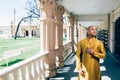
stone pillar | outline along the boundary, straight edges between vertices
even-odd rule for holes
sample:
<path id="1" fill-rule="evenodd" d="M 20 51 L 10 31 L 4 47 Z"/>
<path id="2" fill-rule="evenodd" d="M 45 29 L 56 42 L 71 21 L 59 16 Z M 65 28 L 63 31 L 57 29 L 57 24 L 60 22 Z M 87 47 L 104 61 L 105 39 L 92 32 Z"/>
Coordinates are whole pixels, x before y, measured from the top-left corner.
<path id="1" fill-rule="evenodd" d="M 30 26 L 28 32 L 29 35 L 28 35 L 30 39 L 32 36 L 32 32 Z"/>
<path id="2" fill-rule="evenodd" d="M 76 45 L 78 43 L 78 39 L 77 38 L 78 32 L 77 21 L 75 21 L 75 28 L 74 33 L 75 31 L 75 36 L 74 41 Z"/>
<path id="3" fill-rule="evenodd" d="M 12 21 L 11 24 L 11 34 L 13 38 L 15 35 L 15 31 L 16 33 L 15 29 L 15 25 Z"/>
<path id="4" fill-rule="evenodd" d="M 13 25 L 11 25 L 11 34 L 12 38 L 14 36 L 13 33 L 14 35 L 13 30 Z"/>
<path id="5" fill-rule="evenodd" d="M 70 27 L 68 22 L 67 25 L 67 30 L 66 28 L 67 32 L 67 41 L 71 40 L 70 39 Z"/>
<path id="6" fill-rule="evenodd" d="M 70 39 L 72 42 L 72 52 L 75 52 L 74 47 L 74 22 L 75 16 L 72 15 L 74 14 L 70 14 L 70 16 L 68 16 L 69 21 L 70 33 Z"/>
<path id="7" fill-rule="evenodd" d="M 62 6 L 57 6 L 56 11 L 56 64 L 57 68 L 63 67 L 64 65 L 64 59 L 63 55 L 64 51 L 63 44 L 63 19 L 64 7 Z"/>
<path id="8" fill-rule="evenodd" d="M 41 51 L 48 51 L 48 55 L 44 57 L 46 71 L 45 76 L 48 77 L 54 77 L 56 75 L 56 71 L 55 56 L 55 11 L 57 4 L 56 0 L 40 0 L 40 22 L 41 20 L 40 25 L 40 31 L 41 47 Z"/>
<path id="9" fill-rule="evenodd" d="M 113 22 L 112 24 L 111 22 L 110 33 L 110 40 L 109 38 L 110 42 L 110 49 L 111 53 L 114 53 L 115 51 L 115 22 Z"/>

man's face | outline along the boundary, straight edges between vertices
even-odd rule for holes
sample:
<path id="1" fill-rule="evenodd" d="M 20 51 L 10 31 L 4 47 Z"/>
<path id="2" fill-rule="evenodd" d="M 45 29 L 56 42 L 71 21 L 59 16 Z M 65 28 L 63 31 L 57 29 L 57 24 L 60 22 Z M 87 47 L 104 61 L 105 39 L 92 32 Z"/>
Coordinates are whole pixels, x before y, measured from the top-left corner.
<path id="1" fill-rule="evenodd" d="M 95 26 L 91 26 L 88 30 L 89 37 L 90 36 L 91 36 L 95 37 L 97 33 L 96 28 Z"/>

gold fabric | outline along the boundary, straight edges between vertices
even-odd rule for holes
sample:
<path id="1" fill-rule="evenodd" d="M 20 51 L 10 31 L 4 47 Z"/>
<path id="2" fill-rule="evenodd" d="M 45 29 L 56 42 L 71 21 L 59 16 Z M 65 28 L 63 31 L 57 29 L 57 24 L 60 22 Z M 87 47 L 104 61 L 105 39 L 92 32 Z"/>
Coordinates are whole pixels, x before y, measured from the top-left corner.
<path id="1" fill-rule="evenodd" d="M 100 80 L 100 72 L 99 59 L 101 58 L 105 58 L 106 56 L 106 52 L 103 44 L 102 41 L 101 41 L 96 38 L 92 38 L 90 43 L 90 39 L 88 38 L 84 38 L 86 39 L 81 40 L 78 44 L 76 55 L 76 69 L 78 70 L 82 69 L 85 70 L 85 74 L 81 76 L 82 75 L 78 75 L 78 80 Z M 94 54 L 92 55 L 87 52 L 87 48 L 91 48 L 94 49 Z"/>

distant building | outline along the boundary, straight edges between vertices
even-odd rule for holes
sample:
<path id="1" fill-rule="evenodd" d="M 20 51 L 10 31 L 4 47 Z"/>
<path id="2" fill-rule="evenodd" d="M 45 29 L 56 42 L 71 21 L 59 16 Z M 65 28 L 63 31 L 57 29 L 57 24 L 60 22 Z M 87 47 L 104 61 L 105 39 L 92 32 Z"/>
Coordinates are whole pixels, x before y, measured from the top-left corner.
<path id="1" fill-rule="evenodd" d="M 0 37 L 6 38 L 11 36 L 11 28 L 8 26 L 0 26 Z"/>
<path id="2" fill-rule="evenodd" d="M 38 26 L 20 26 L 19 29 L 17 36 L 20 37 L 32 37 L 33 36 L 40 37 L 40 30 Z M 12 26 L 0 26 L 0 37 L 5 38 L 10 38 L 15 37 L 16 27 L 15 28 Z"/>

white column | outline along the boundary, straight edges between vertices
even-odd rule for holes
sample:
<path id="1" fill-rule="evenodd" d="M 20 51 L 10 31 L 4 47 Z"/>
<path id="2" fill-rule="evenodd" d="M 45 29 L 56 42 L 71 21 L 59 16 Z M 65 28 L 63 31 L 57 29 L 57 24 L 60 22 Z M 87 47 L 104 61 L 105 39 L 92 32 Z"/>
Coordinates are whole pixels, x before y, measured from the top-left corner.
<path id="1" fill-rule="evenodd" d="M 56 66 L 59 67 L 59 68 L 64 66 L 64 59 L 63 55 L 64 51 L 63 46 L 63 19 L 64 7 L 62 6 L 57 6 L 56 13 L 56 49 L 57 47 L 56 52 Z"/>
<path id="2" fill-rule="evenodd" d="M 70 32 L 70 39 L 72 42 L 72 52 L 75 52 L 74 47 L 74 22 L 75 16 L 73 14 L 69 14 L 71 15 L 67 18 L 69 18 L 69 22 Z"/>
<path id="3" fill-rule="evenodd" d="M 71 40 L 70 39 L 70 27 L 71 26 L 67 25 L 67 41 Z"/>
<path id="4" fill-rule="evenodd" d="M 28 35 L 30 39 L 32 37 L 31 28 L 29 28 L 28 33 L 30 35 Z"/>
<path id="5" fill-rule="evenodd" d="M 111 23 L 110 32 L 110 40 L 109 38 L 110 42 L 110 49 L 113 54 L 114 52 L 115 46 L 114 48 L 115 44 L 115 41 L 114 43 L 115 39 L 115 23 L 113 23 L 115 22 Z"/>
<path id="6" fill-rule="evenodd" d="M 48 51 L 48 55 L 46 57 L 45 55 L 44 62 L 45 60 L 46 74 L 45 72 L 46 77 L 54 77 L 56 75 L 56 71 L 55 56 L 55 11 L 57 4 L 56 0 L 40 0 L 40 14 L 41 18 L 40 16 L 41 23 L 40 28 L 41 32 L 40 30 L 41 34 L 40 33 L 41 42 L 41 50 L 44 51 Z"/>

